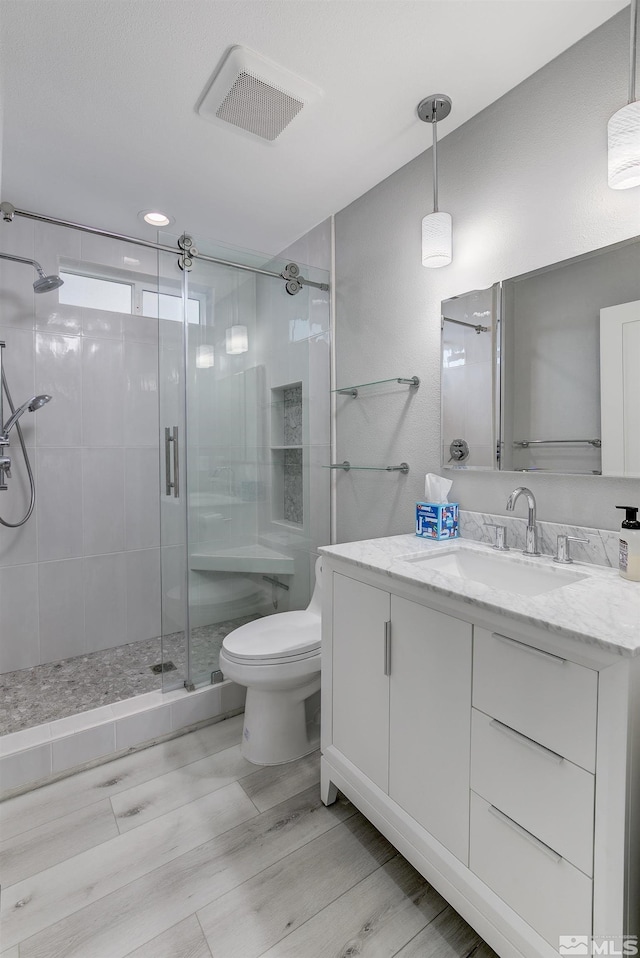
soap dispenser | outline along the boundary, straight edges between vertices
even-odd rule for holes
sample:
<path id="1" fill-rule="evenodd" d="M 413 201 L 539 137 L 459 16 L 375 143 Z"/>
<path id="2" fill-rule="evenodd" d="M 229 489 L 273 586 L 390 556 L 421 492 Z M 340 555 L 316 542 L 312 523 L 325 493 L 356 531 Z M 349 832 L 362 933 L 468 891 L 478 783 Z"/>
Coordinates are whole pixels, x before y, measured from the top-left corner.
<path id="1" fill-rule="evenodd" d="M 639 511 L 637 507 L 621 506 L 615 508 L 626 510 L 626 516 L 621 525 L 621 533 L 619 543 L 619 574 L 628 580 L 640 582 L 640 522 L 637 517 Z"/>

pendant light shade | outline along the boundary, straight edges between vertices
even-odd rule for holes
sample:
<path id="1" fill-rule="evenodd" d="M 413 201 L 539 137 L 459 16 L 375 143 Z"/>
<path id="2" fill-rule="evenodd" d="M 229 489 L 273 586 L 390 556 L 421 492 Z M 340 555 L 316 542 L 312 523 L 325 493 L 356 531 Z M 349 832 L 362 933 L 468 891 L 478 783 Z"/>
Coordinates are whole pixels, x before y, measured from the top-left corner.
<path id="1" fill-rule="evenodd" d="M 234 325 L 226 329 L 225 346 L 227 355 L 236 355 L 244 353 L 248 351 L 248 331 L 246 325 Z"/>
<path id="2" fill-rule="evenodd" d="M 614 114 L 608 122 L 608 185 L 614 189 L 623 189 L 630 188 L 640 185 L 640 100 L 628 104 Z"/>
<path id="3" fill-rule="evenodd" d="M 422 221 L 422 265 L 429 268 L 435 268 L 445 266 L 452 262 L 452 217 L 448 212 L 436 211 L 425 216 Z"/>
<path id="4" fill-rule="evenodd" d="M 432 124 L 433 132 L 433 148 L 432 152 L 433 168 L 433 212 L 423 217 L 422 224 L 422 265 L 428 268 L 444 267 L 452 262 L 452 218 L 450 214 L 438 210 L 437 138 L 437 122 L 449 115 L 451 108 L 450 97 L 440 94 L 428 97 L 420 102 L 417 109 L 419 119 Z"/>
<path id="5" fill-rule="evenodd" d="M 637 0 L 632 0 L 631 5 L 629 88 L 628 103 L 611 117 L 608 124 L 608 185 L 614 189 L 625 189 L 640 186 L 640 103 L 635 96 L 637 21 Z"/>
<path id="6" fill-rule="evenodd" d="M 214 365 L 214 345 L 202 344 L 197 346 L 196 353 L 196 367 L 201 369 L 206 368 L 212 368 Z"/>

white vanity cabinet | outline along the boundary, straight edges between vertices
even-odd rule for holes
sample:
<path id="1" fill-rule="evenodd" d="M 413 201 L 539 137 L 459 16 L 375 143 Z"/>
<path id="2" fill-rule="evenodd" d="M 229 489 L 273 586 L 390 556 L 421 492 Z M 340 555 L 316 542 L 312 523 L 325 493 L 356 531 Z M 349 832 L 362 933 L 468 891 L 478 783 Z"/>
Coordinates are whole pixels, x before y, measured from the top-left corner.
<path id="1" fill-rule="evenodd" d="M 340 753 L 466 864 L 468 857 L 471 664 L 471 628 L 470 624 L 338 573 L 333 576 L 333 633 L 349 640 L 334 642 L 332 664 L 333 711 L 333 743 Z M 446 788 L 433 787 L 437 782 L 446 783 Z"/>
<path id="2" fill-rule="evenodd" d="M 503 958 L 551 958 L 558 955 L 562 936 L 594 936 L 602 955 L 623 948 L 623 936 L 640 935 L 640 661 L 503 616 L 420 585 L 325 555 L 323 625 L 322 798 L 329 804 L 340 788 Z"/>

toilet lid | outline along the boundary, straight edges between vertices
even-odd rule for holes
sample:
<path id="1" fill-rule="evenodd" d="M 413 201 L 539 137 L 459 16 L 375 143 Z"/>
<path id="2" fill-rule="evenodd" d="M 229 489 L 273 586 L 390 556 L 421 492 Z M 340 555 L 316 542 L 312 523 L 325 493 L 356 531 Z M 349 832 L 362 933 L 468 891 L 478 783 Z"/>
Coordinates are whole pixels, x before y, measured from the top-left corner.
<path id="1" fill-rule="evenodd" d="M 301 658 L 314 653 L 320 649 L 321 637 L 321 617 L 307 611 L 294 611 L 264 617 L 240 627 L 227 635 L 222 643 L 226 653 L 238 660 L 277 658 Z"/>

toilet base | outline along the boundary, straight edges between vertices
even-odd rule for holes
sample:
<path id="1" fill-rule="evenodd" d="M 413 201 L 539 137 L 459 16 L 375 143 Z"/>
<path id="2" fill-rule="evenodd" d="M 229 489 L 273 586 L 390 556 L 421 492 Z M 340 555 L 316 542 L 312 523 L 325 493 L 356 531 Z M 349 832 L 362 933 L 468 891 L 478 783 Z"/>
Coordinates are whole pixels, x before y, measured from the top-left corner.
<path id="1" fill-rule="evenodd" d="M 298 688 L 272 691 L 267 689 L 247 688 L 241 753 L 246 760 L 256 765 L 280 765 L 300 758 L 319 748 L 320 728 L 317 722 L 307 720 L 306 700 L 320 689 L 320 677 L 318 673 L 311 681 Z"/>

